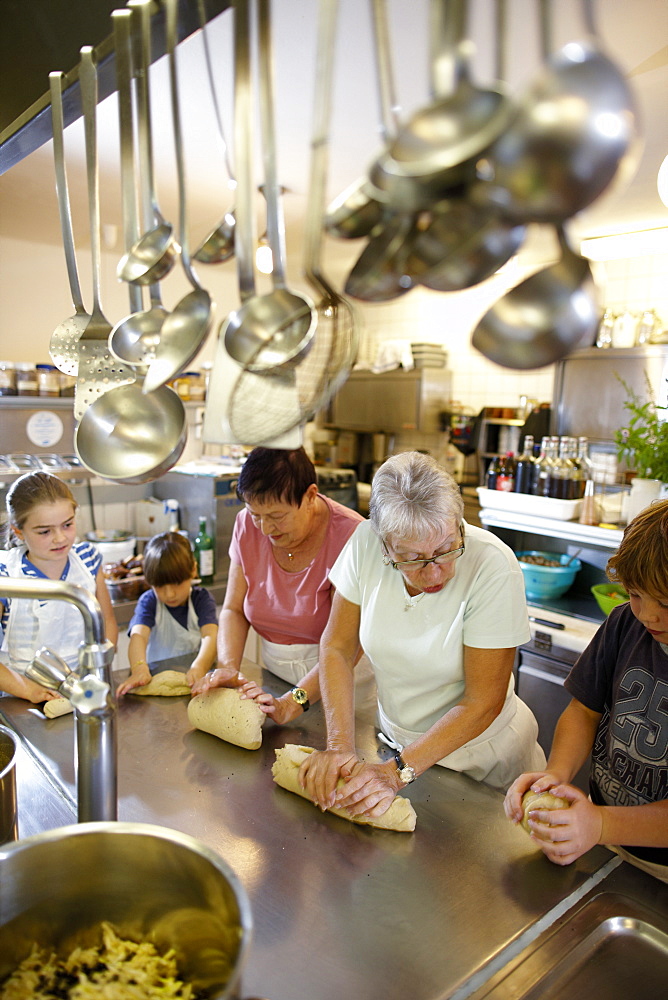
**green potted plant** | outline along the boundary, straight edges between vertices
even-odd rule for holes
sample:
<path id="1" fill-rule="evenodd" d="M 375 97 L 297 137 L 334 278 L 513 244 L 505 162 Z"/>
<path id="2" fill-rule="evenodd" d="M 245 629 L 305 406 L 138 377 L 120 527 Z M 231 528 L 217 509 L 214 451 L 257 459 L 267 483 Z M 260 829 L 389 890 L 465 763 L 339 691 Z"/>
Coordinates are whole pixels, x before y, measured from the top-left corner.
<path id="1" fill-rule="evenodd" d="M 615 432 L 615 441 L 619 460 L 624 459 L 629 469 L 636 473 L 631 480 L 631 493 L 629 500 L 627 516 L 629 521 L 653 500 L 661 495 L 663 484 L 668 483 L 668 408 L 656 402 L 649 376 L 645 373 L 647 394 L 644 400 L 617 374 L 619 380 L 626 391 L 627 397 L 623 405 L 629 416 L 628 422 Z"/>

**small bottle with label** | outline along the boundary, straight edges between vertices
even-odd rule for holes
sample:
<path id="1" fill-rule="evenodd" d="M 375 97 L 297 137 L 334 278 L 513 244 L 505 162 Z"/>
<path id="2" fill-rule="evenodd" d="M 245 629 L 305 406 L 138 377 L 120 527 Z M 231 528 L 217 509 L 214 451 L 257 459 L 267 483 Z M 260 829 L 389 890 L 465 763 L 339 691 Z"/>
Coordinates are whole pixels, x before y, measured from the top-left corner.
<path id="1" fill-rule="evenodd" d="M 198 532 L 194 540 L 194 553 L 197 565 L 198 574 L 203 585 L 208 585 L 213 584 L 215 568 L 215 558 L 214 541 L 207 531 L 206 517 L 200 516 Z"/>
<path id="2" fill-rule="evenodd" d="M 501 491 L 510 492 L 514 492 L 515 476 L 515 460 L 512 452 L 507 452 L 501 463 L 501 466 L 497 475 L 496 485 L 496 489 Z"/>
<path id="3" fill-rule="evenodd" d="M 516 460 L 515 479 L 514 490 L 516 492 L 528 494 L 532 493 L 535 459 L 533 454 L 534 444 L 534 437 L 531 435 L 526 435 L 524 439 L 523 450 Z"/>
<path id="4" fill-rule="evenodd" d="M 485 483 L 486 489 L 495 490 L 496 488 L 497 479 L 501 463 L 501 456 L 497 455 L 491 461 L 486 472 Z"/>

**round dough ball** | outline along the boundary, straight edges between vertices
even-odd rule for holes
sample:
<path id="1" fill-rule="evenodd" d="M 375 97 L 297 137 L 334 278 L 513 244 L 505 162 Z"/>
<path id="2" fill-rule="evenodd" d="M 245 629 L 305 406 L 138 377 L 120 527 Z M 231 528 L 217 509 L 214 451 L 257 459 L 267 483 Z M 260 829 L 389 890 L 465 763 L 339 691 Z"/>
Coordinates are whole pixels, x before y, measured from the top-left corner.
<path id="1" fill-rule="evenodd" d="M 537 809 L 560 809 L 570 807 L 570 801 L 554 795 L 550 791 L 540 792 L 534 792 L 529 789 L 522 798 L 523 818 L 521 822 L 522 827 L 529 833 L 531 832 L 528 823 L 528 814 L 530 810 Z"/>

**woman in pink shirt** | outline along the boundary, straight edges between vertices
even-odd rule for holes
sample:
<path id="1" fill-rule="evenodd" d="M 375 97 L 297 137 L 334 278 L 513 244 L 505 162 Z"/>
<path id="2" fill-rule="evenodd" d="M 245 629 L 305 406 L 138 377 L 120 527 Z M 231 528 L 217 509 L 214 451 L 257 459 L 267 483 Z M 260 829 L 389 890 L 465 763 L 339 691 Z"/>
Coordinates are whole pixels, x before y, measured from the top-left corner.
<path id="1" fill-rule="evenodd" d="M 303 448 L 288 450 L 257 447 L 249 455 L 240 474 L 236 492 L 246 506 L 237 516 L 229 551 L 231 563 L 224 602 L 219 621 L 218 665 L 193 686 L 193 695 L 218 686 L 244 687 L 244 693 L 253 697 L 273 720 L 281 725 L 297 717 L 320 697 L 318 674 L 318 645 L 330 613 L 332 589 L 328 574 L 346 541 L 363 518 L 356 512 L 318 493 L 316 471 Z M 294 686 L 279 699 L 243 678 L 239 670 L 250 625 L 260 636 L 263 666 Z"/>

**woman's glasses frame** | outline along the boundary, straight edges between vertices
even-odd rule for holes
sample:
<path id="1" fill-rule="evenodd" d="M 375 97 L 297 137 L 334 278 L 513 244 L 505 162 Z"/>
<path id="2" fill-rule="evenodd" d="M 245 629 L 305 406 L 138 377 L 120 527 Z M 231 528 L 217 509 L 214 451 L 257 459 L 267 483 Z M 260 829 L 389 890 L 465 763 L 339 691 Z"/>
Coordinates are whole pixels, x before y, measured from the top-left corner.
<path id="1" fill-rule="evenodd" d="M 395 561 L 391 559 L 385 541 L 381 539 L 384 552 L 383 560 L 386 565 L 390 565 L 393 569 L 401 571 L 415 571 L 419 569 L 423 569 L 430 564 L 443 565 L 451 562 L 457 559 L 464 554 L 465 548 L 464 526 L 460 524 L 459 529 L 461 541 L 461 545 L 448 551 L 429 558 L 404 561 Z"/>

